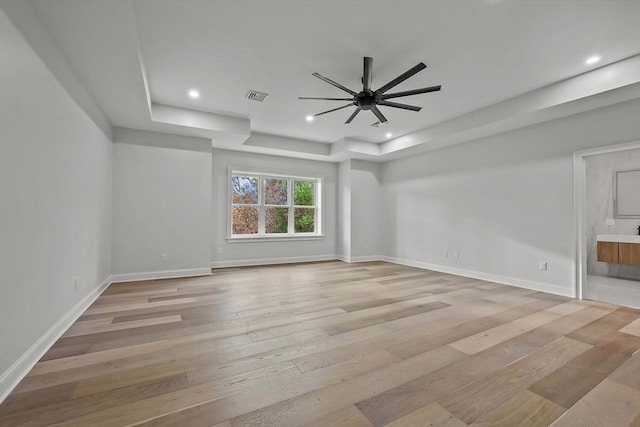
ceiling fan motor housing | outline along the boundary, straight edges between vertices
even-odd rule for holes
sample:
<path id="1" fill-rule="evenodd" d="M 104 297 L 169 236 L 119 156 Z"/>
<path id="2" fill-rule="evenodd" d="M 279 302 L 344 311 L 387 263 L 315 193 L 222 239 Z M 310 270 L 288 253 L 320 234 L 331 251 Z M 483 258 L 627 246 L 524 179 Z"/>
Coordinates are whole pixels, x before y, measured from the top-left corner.
<path id="1" fill-rule="evenodd" d="M 380 101 L 380 95 L 376 92 L 369 90 L 367 91 L 363 90 L 354 97 L 353 104 L 365 110 L 369 110 Z"/>

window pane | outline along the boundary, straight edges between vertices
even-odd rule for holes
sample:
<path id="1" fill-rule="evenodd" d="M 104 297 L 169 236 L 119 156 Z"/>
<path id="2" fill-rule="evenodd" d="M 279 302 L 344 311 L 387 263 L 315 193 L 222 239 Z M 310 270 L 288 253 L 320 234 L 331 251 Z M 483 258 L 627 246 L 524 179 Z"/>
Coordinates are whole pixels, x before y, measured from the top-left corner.
<path id="1" fill-rule="evenodd" d="M 294 181 L 294 205 L 301 206 L 314 206 L 315 204 L 314 198 L 315 192 L 315 181 Z"/>
<path id="2" fill-rule="evenodd" d="M 232 176 L 232 201 L 236 204 L 258 204 L 258 177 L 238 176 Z"/>
<path id="3" fill-rule="evenodd" d="M 281 208 L 267 207 L 265 211 L 265 233 L 288 233 L 288 216 L 289 208 Z"/>
<path id="4" fill-rule="evenodd" d="M 270 205 L 288 205 L 287 194 L 287 189 L 288 181 L 287 179 L 265 178 L 264 182 L 265 204 Z"/>
<path id="5" fill-rule="evenodd" d="M 295 233 L 311 233 L 315 231 L 315 209 L 311 208 L 294 208 L 294 229 Z"/>
<path id="6" fill-rule="evenodd" d="M 233 206 L 233 234 L 258 234 L 258 229 L 259 215 L 257 207 L 249 207 Z"/>

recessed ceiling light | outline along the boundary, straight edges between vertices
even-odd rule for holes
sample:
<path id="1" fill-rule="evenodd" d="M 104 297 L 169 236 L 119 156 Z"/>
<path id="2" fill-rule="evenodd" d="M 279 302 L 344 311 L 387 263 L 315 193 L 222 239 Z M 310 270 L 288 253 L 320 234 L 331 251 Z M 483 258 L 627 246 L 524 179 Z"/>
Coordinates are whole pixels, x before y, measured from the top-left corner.
<path id="1" fill-rule="evenodd" d="M 312 122 L 314 119 L 315 118 L 311 115 L 307 115 L 306 117 L 306 121 L 308 122 Z"/>
<path id="2" fill-rule="evenodd" d="M 585 64 L 590 65 L 594 64 L 600 61 L 601 57 L 596 55 L 597 56 L 592 56 L 588 58 L 585 62 Z"/>
<path id="3" fill-rule="evenodd" d="M 196 89 L 192 89 L 188 91 L 188 95 L 193 99 L 196 99 L 200 97 L 200 95 L 199 91 L 195 90 Z"/>
<path id="4" fill-rule="evenodd" d="M 388 132 L 385 136 L 388 138 L 392 137 L 392 133 Z"/>

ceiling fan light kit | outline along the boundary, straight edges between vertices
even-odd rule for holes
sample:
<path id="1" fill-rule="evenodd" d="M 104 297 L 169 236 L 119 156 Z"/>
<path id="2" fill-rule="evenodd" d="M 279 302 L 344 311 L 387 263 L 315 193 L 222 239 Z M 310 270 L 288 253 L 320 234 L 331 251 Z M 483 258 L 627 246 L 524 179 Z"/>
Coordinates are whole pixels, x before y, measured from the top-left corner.
<path id="1" fill-rule="evenodd" d="M 372 90 L 373 57 L 364 57 L 363 65 L 362 90 L 358 93 L 316 72 L 312 75 L 348 93 L 352 97 L 348 98 L 301 97 L 298 99 L 310 100 L 350 101 L 348 104 L 313 115 L 315 117 L 343 109 L 352 106 L 356 106 L 355 110 L 344 124 L 350 124 L 360 111 L 365 110 L 370 110 L 376 117 L 381 124 L 389 122 L 379 109 L 378 106 L 383 106 L 413 111 L 420 111 L 421 107 L 389 101 L 391 99 L 431 92 L 440 91 L 441 87 L 440 85 L 423 88 L 392 93 L 385 93 L 391 89 L 426 68 L 425 64 L 421 62 L 381 87 L 376 90 Z"/>

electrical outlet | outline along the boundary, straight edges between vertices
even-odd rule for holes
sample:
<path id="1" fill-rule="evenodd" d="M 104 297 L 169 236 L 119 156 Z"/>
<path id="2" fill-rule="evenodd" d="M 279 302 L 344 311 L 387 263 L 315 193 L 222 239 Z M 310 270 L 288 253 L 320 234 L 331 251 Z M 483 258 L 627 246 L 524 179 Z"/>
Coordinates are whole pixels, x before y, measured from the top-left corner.
<path id="1" fill-rule="evenodd" d="M 547 271 L 547 266 L 548 266 L 546 261 L 539 261 L 539 265 L 538 266 L 539 270 L 543 271 Z"/>
<path id="2" fill-rule="evenodd" d="M 162 253 L 161 256 L 161 262 L 167 262 L 168 260 L 168 254 L 164 253 Z"/>
<path id="3" fill-rule="evenodd" d="M 606 222 L 606 226 L 615 226 L 615 220 L 613 219 L 606 219 L 605 224 Z"/>
<path id="4" fill-rule="evenodd" d="M 459 253 L 458 251 L 454 251 L 453 254 L 453 258 L 457 260 L 458 258 L 459 260 Z"/>

